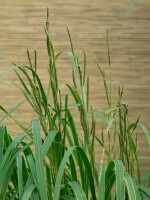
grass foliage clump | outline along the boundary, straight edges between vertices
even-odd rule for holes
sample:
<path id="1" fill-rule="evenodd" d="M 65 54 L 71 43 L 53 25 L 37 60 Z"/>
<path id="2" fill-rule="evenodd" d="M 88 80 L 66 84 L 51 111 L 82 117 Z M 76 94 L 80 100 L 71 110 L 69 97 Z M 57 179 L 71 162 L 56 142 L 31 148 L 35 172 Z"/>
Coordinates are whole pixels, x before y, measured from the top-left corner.
<path id="1" fill-rule="evenodd" d="M 150 137 L 146 128 L 139 122 L 139 117 L 134 124 L 129 122 L 128 115 L 128 108 L 126 104 L 122 103 L 123 88 L 118 88 L 118 101 L 116 106 L 112 108 L 111 75 L 110 73 L 110 82 L 107 81 L 105 72 L 97 60 L 98 67 L 102 76 L 108 104 L 108 110 L 101 110 L 90 105 L 89 100 L 90 95 L 89 91 L 90 83 L 86 71 L 87 60 L 85 50 L 84 57 L 83 67 L 79 66 L 79 61 L 74 49 L 69 29 L 67 29 L 72 51 L 68 53 L 73 62 L 72 75 L 73 84 L 65 84 L 74 100 L 74 103 L 70 103 L 68 93 L 63 100 L 62 92 L 63 88 L 59 87 L 56 66 L 60 53 L 56 54 L 54 48 L 49 32 L 49 13 L 47 10 L 47 19 L 45 27 L 46 41 L 49 63 L 48 67 L 49 79 L 49 83 L 48 92 L 43 86 L 41 80 L 37 72 L 37 51 L 34 52 L 34 63 L 32 60 L 28 49 L 27 54 L 29 62 L 28 66 L 12 63 L 15 71 L 21 84 L 20 88 L 26 99 L 33 108 L 38 117 L 33 120 L 29 128 L 24 127 L 16 118 L 0 104 L 0 109 L 17 124 L 23 130 L 23 134 L 18 135 L 15 139 L 12 139 L 5 126 L 0 126 L 0 200 L 56 200 L 60 199 L 69 200 L 89 200 L 141 200 L 150 198 L 150 179 L 147 175 L 147 181 L 143 183 L 141 177 L 137 151 L 138 143 L 137 126 L 141 127 L 150 147 Z M 79 136 L 75 120 L 73 116 L 72 105 L 76 110 L 80 118 L 80 123 L 82 130 L 84 136 L 82 140 Z M 102 153 L 98 166 L 96 161 L 95 146 L 96 141 L 98 143 Z M 100 120 L 103 124 L 101 128 L 101 136 L 99 137 L 96 130 L 96 121 Z M 117 147 L 119 153 L 118 157 L 114 155 Z M 110 66 L 109 44 L 108 49 L 109 64 Z M 50 95 L 54 98 L 50 102 Z M 106 157 L 107 162 L 104 162 L 104 156 Z"/>

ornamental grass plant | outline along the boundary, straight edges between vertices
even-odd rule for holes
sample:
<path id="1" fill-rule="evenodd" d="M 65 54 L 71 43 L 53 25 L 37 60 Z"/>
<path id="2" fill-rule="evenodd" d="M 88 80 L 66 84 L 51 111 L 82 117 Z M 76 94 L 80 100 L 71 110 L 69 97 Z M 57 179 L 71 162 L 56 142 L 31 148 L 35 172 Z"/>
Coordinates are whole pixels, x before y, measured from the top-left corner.
<path id="1" fill-rule="evenodd" d="M 147 139 L 148 145 L 150 148 L 150 137 L 148 132 L 144 125 L 139 122 L 139 118 L 132 124 L 128 117 L 128 106 L 122 102 L 123 92 L 123 88 L 119 87 L 118 92 L 118 101 L 115 107 L 112 106 L 111 75 L 108 81 L 104 70 L 98 61 L 96 61 L 102 77 L 106 94 L 106 98 L 108 103 L 108 109 L 104 110 L 90 105 L 89 99 L 90 95 L 90 82 L 86 72 L 87 60 L 86 52 L 83 50 L 83 66 L 79 66 L 79 61 L 74 48 L 69 29 L 67 31 L 71 46 L 71 50 L 68 54 L 72 62 L 72 84 L 66 83 L 63 87 L 59 87 L 59 78 L 57 75 L 57 61 L 61 53 L 56 53 L 49 32 L 49 12 L 47 9 L 47 18 L 45 28 L 44 26 L 49 63 L 48 68 L 49 82 L 48 90 L 45 89 L 39 76 L 37 70 L 38 65 L 37 60 L 37 51 L 34 52 L 34 58 L 32 58 L 28 49 L 27 53 L 29 65 L 19 65 L 15 63 L 11 63 L 16 74 L 21 84 L 17 86 L 22 92 L 29 104 L 34 110 L 38 119 L 33 119 L 31 124 L 27 127 L 20 123 L 18 119 L 14 117 L 12 112 L 8 111 L 0 104 L 0 108 L 5 114 L 4 118 L 9 117 L 21 128 L 23 133 L 12 139 L 10 132 L 5 126 L 0 126 L 0 200 L 57 200 L 61 199 L 68 200 L 135 200 L 150 199 L 150 175 L 143 181 L 140 168 L 137 150 L 138 148 L 138 140 L 137 127 L 140 126 Z M 75 111 L 79 115 L 81 128 L 82 128 L 83 139 L 80 138 L 79 133 L 71 107 L 74 107 Z M 98 166 L 96 161 L 95 146 L 96 141 L 99 145 L 101 156 Z M 101 130 L 101 135 L 97 134 L 97 130 L 96 126 L 99 121 L 102 123 Z M 63 88 L 67 88 L 69 92 L 64 97 L 62 94 Z M 108 38 L 107 39 L 109 67 L 111 63 L 110 60 Z M 74 103 L 70 102 L 70 96 L 74 98 Z M 116 148 L 119 152 L 119 156 L 115 155 Z M 14 109 L 17 110 L 20 104 Z M 2 74 L 7 74 L 8 70 Z"/>

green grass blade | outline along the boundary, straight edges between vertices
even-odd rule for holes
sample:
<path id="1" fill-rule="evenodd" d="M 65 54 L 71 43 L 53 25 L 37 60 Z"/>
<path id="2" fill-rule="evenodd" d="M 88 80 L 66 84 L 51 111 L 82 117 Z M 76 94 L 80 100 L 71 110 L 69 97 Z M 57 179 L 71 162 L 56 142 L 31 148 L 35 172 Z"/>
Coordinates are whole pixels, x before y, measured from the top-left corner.
<path id="1" fill-rule="evenodd" d="M 24 89 L 28 95 L 31 95 L 31 93 L 28 88 L 27 86 L 17 71 L 15 71 Z"/>
<path id="2" fill-rule="evenodd" d="M 14 159 L 13 162 L 9 163 L 11 164 L 6 165 L 5 169 L 3 171 L 1 175 L 0 173 L 0 178 L 1 176 L 0 181 L 0 199 L 5 200 L 7 195 L 7 191 L 9 187 L 9 183 L 13 172 L 13 170 L 16 164 Z"/>
<path id="3" fill-rule="evenodd" d="M 53 191 L 52 192 L 53 184 L 53 179 L 52 172 L 53 174 L 51 167 L 51 163 L 50 165 L 46 164 L 45 168 L 46 166 L 46 175 L 47 181 L 48 195 L 48 199 L 52 199 L 52 195 Z"/>
<path id="4" fill-rule="evenodd" d="M 18 178 L 18 183 L 19 197 L 21 200 L 23 193 L 23 177 L 22 164 L 23 166 L 22 160 L 22 156 L 17 156 L 17 164 Z"/>
<path id="5" fill-rule="evenodd" d="M 35 169 L 35 165 L 32 155 L 28 155 L 30 156 L 27 156 L 27 160 L 29 167 L 30 171 L 31 171 L 30 175 L 29 175 L 24 188 L 24 190 L 25 192 L 30 185 L 35 185 L 36 189 L 38 185 L 37 181 L 37 177 Z M 39 194 L 37 189 L 33 191 L 31 195 L 31 200 L 40 200 Z"/>
<path id="6" fill-rule="evenodd" d="M 51 146 L 52 142 L 54 141 L 55 137 L 58 133 L 58 131 L 50 131 L 50 132 L 46 138 L 43 145 L 43 160 L 46 155 L 48 151 Z"/>
<path id="7" fill-rule="evenodd" d="M 28 68 L 34 75 L 36 79 L 39 86 L 40 92 L 41 92 L 41 96 L 43 101 L 44 106 L 47 106 L 47 98 L 43 87 L 39 77 L 35 72 L 34 70 L 26 66 L 26 68 Z"/>
<path id="8" fill-rule="evenodd" d="M 92 172 L 91 166 L 85 152 L 84 151 L 81 147 L 77 147 L 77 149 L 79 156 L 80 156 L 85 168 L 85 172 L 84 177 L 85 175 L 88 179 L 89 187 L 90 187 L 91 195 L 93 199 L 94 200 L 96 200 L 95 188 L 94 181 L 93 177 Z"/>
<path id="9" fill-rule="evenodd" d="M 71 52 L 68 52 L 68 54 L 71 58 L 73 61 L 75 65 L 78 78 L 79 81 L 80 79 L 80 74 L 78 66 L 79 66 L 78 63 L 77 57 L 76 57 L 74 49 L 72 40 L 70 32 L 68 28 L 67 26 L 67 30 L 70 42 L 72 54 Z"/>
<path id="10" fill-rule="evenodd" d="M 85 84 L 86 70 L 87 62 L 87 58 L 85 50 L 83 50 L 84 56 L 84 68 L 83 81 L 83 86 Z"/>
<path id="11" fill-rule="evenodd" d="M 95 138 L 102 147 L 103 148 L 105 149 L 105 152 L 108 157 L 110 157 L 110 155 L 105 146 L 104 147 L 105 143 L 100 140 L 96 135 Z"/>
<path id="12" fill-rule="evenodd" d="M 6 133 L 6 127 L 4 126 L 0 126 L 0 163 L 1 161 L 3 156 L 4 146 L 4 137 Z"/>
<path id="13" fill-rule="evenodd" d="M 24 192 L 29 186 L 34 184 L 34 180 L 31 172 L 28 176 L 28 178 L 24 187 Z"/>
<path id="14" fill-rule="evenodd" d="M 77 181 L 78 179 L 77 180 L 77 175 L 76 166 L 72 155 L 71 154 L 69 158 L 70 164 L 69 168 L 70 167 L 71 176 L 71 180 Z"/>
<path id="15" fill-rule="evenodd" d="M 124 184 L 124 179 L 123 181 L 124 175 L 124 171 L 122 162 L 118 160 L 113 160 L 112 162 L 111 160 L 107 168 L 106 173 L 106 198 L 107 200 L 110 196 L 111 191 L 114 184 L 116 181 L 116 196 L 117 200 L 124 199 L 125 195 Z"/>
<path id="16" fill-rule="evenodd" d="M 131 137 L 128 139 L 130 144 L 130 148 L 134 155 L 136 162 L 137 168 L 138 182 L 141 183 L 141 178 L 140 169 L 139 163 L 138 159 L 139 161 L 136 145 L 135 147 L 134 139 L 133 141 L 132 137 Z"/>
<path id="17" fill-rule="evenodd" d="M 99 178 L 98 193 L 98 200 L 105 200 L 105 166 L 103 163 L 100 167 L 99 165 L 99 173 L 98 171 Z"/>
<path id="18" fill-rule="evenodd" d="M 37 68 L 37 50 L 35 48 L 34 53 L 34 68 L 36 74 Z"/>
<path id="19" fill-rule="evenodd" d="M 79 146 L 79 141 L 77 131 L 76 129 L 74 120 L 69 109 L 66 109 L 65 112 L 66 112 L 66 116 L 68 120 L 69 126 L 71 130 L 71 133 L 73 137 L 74 145 Z"/>
<path id="20" fill-rule="evenodd" d="M 124 179 L 123 181 L 124 174 L 123 163 L 121 161 L 117 160 L 116 160 L 112 162 L 115 162 L 115 166 L 116 180 L 116 191 L 117 189 L 116 193 L 117 199 L 118 200 L 122 199 L 123 200 L 125 196 L 124 183 Z"/>
<path id="21" fill-rule="evenodd" d="M 70 156 L 73 152 L 75 149 L 79 152 L 78 153 L 81 157 L 85 167 L 86 172 L 86 176 L 88 176 L 89 183 L 91 191 L 91 193 L 93 200 L 96 200 L 95 190 L 94 185 L 94 181 L 93 179 L 91 167 L 87 157 L 85 153 L 82 148 L 74 146 L 71 147 L 67 150 L 65 155 L 64 158 L 63 158 L 58 171 L 55 185 L 53 200 L 58 200 L 59 198 L 60 191 L 61 187 L 61 183 L 63 175 L 63 174 L 66 164 L 67 163 Z"/>
<path id="22" fill-rule="evenodd" d="M 0 174 L 2 174 L 3 169 L 4 169 L 8 159 L 10 159 L 10 158 L 12 154 L 12 152 L 20 142 L 20 141 L 24 139 L 22 138 L 25 138 L 26 134 L 22 134 L 20 135 L 11 142 L 11 143 L 7 149 L 4 155 L 3 156 L 3 157 L 0 164 Z"/>
<path id="23" fill-rule="evenodd" d="M 71 147 L 67 150 L 67 151 L 62 160 L 57 174 L 56 181 L 55 185 L 54 192 L 53 200 L 59 200 L 59 196 L 61 187 L 61 183 L 64 171 L 66 164 L 68 161 L 69 157 L 76 148 L 75 146 Z"/>
<path id="24" fill-rule="evenodd" d="M 67 127 L 66 130 L 66 136 L 71 147 L 72 146 L 80 146 L 79 141 L 79 140 L 75 124 L 74 120 L 69 109 L 66 109 L 65 112 L 66 112 L 66 116 L 68 120 L 68 124 L 71 131 L 71 134 L 69 133 Z M 85 177 L 83 171 L 83 164 L 82 164 L 80 156 L 77 155 L 75 151 L 74 155 L 78 164 L 81 177 L 82 187 L 85 188 Z M 69 136 L 73 135 L 72 136 L 72 137 Z"/>
<path id="25" fill-rule="evenodd" d="M 21 66 L 15 65 L 19 68 L 18 69 L 22 71 L 22 72 L 26 77 L 31 87 L 33 92 L 35 92 L 36 87 L 35 87 L 34 83 L 31 78 L 30 78 L 28 74 L 25 70 L 25 68 L 26 68 L 32 72 L 34 79 L 34 80 L 38 80 L 37 81 L 41 95 L 42 103 L 43 101 L 43 106 L 46 107 L 47 105 L 47 98 L 43 87 L 39 77 L 34 70 L 27 66 L 24 66 L 24 68 L 20 67 Z M 29 91 L 28 89 L 27 93 L 28 95 L 28 91 Z"/>
<path id="26" fill-rule="evenodd" d="M 70 91 L 74 98 L 76 103 L 80 105 L 81 105 L 81 100 L 78 94 L 75 89 L 76 88 L 74 88 L 68 84 L 66 84 L 66 85 Z"/>
<path id="27" fill-rule="evenodd" d="M 29 63 L 31 68 L 33 69 L 32 63 L 31 60 L 30 53 L 28 49 L 27 50 L 27 55 Z"/>
<path id="28" fill-rule="evenodd" d="M 144 125 L 140 123 L 139 124 L 143 131 L 146 137 L 148 144 L 149 148 L 150 146 L 150 135 L 148 131 Z"/>
<path id="29" fill-rule="evenodd" d="M 73 67 L 72 68 L 72 78 L 74 87 L 77 89 L 77 85 L 76 81 L 75 74 Z"/>
<path id="30" fill-rule="evenodd" d="M 33 141 L 35 149 L 35 162 L 37 175 L 38 187 L 41 198 L 41 200 L 48 200 L 47 193 L 45 178 L 44 170 L 43 157 L 42 145 L 40 131 L 40 124 L 39 120 L 33 120 L 32 123 L 33 139 Z"/>
<path id="31" fill-rule="evenodd" d="M 89 79 L 89 75 L 87 78 L 87 95 L 86 100 L 87 108 L 87 112 L 89 109 L 89 94 L 90 88 Z"/>
<path id="32" fill-rule="evenodd" d="M 129 198 L 129 200 L 137 200 L 136 192 L 132 179 L 128 173 L 126 171 L 124 174 L 124 178 L 126 185 Z"/>
<path id="33" fill-rule="evenodd" d="M 16 186 L 17 181 L 18 182 L 17 178 L 17 174 L 14 170 L 14 167 L 16 167 L 16 157 L 21 153 L 32 144 L 30 143 L 21 148 L 16 146 L 9 152 L 11 146 L 13 142 L 10 142 L 12 143 L 8 146 L 6 151 L 0 164 L 0 168 L 2 168 L 2 170 L 0 176 L 1 176 L 0 183 L 0 192 L 1 196 L 0 199 L 4 199 L 2 198 L 5 197 L 8 189 L 12 184 L 9 185 L 11 178 L 11 182 L 15 184 L 14 188 L 15 187 L 18 187 L 18 183 Z M 19 144 L 20 143 L 16 144 L 19 145 Z M 17 137 L 16 139 L 18 139 Z M 5 166 L 2 166 L 3 165 Z"/>
<path id="34" fill-rule="evenodd" d="M 21 200 L 29 200 L 34 189 L 35 189 L 35 184 L 34 186 L 33 184 L 29 186 L 25 191 Z M 42 199 L 42 198 L 41 197 L 41 199 Z"/>
<path id="35" fill-rule="evenodd" d="M 93 179 L 91 167 L 87 157 L 84 151 L 81 147 L 77 147 L 73 146 L 71 147 L 67 150 L 65 155 L 60 165 L 57 175 L 55 186 L 53 200 L 57 200 L 59 199 L 59 195 L 61 186 L 61 183 L 65 166 L 70 156 L 73 152 L 76 149 L 78 152 L 79 156 L 81 156 L 81 159 L 84 164 L 86 173 L 87 177 L 88 175 L 89 184 L 91 192 L 91 193 L 93 200 L 96 200 L 96 196 L 95 192 L 94 181 Z"/>
<path id="36" fill-rule="evenodd" d="M 143 195 L 141 195 L 138 189 L 138 188 L 137 184 L 136 184 L 134 179 L 132 177 L 132 181 L 135 189 L 136 197 L 137 200 L 143 200 L 143 196 L 142 198 Z"/>

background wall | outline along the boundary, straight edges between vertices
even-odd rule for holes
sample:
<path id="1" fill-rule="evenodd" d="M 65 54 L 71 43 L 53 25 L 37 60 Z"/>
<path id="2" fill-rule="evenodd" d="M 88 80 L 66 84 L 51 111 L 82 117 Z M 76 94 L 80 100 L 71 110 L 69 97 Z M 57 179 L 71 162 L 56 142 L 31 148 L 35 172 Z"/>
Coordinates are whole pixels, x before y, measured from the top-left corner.
<path id="1" fill-rule="evenodd" d="M 11 61 L 22 64 L 27 62 L 26 49 L 29 48 L 32 53 L 35 47 L 38 51 L 38 70 L 45 86 L 47 85 L 47 55 L 45 45 L 45 36 L 43 26 L 45 24 L 46 12 L 48 6 L 50 10 L 50 16 L 51 32 L 55 45 L 56 51 L 64 51 L 58 63 L 58 71 L 60 84 L 70 80 L 71 72 L 71 65 L 66 51 L 70 51 L 70 46 L 66 30 L 66 26 L 68 26 L 72 35 L 76 50 L 80 58 L 82 57 L 82 48 L 86 50 L 88 57 L 88 74 L 90 75 L 91 89 L 91 101 L 95 106 L 106 107 L 106 101 L 102 81 L 95 60 L 96 56 L 108 73 L 108 66 L 106 32 L 107 28 L 109 29 L 110 47 L 112 74 L 113 101 L 116 102 L 118 85 L 125 86 L 124 100 L 129 106 L 130 112 L 129 114 L 131 121 L 135 121 L 140 114 L 142 123 L 150 130 L 149 120 L 150 112 L 150 34 L 150 0 L 139 0 L 128 15 L 126 15 L 128 9 L 131 1 L 127 0 L 122 1 L 102 0 L 86 0 L 82 1 L 64 0 L 42 0 L 28 0 L 16 1 L 8 0 L 6 1 L 0 0 L 0 51 L 4 53 Z M 24 98 L 20 91 L 14 86 L 11 81 L 17 81 L 16 77 L 12 71 L 8 75 L 0 79 L 0 104 L 10 110 L 20 102 L 24 100 Z M 19 109 L 20 113 L 19 116 L 20 121 L 27 125 L 35 115 L 29 105 L 25 102 Z M 141 132 L 139 138 L 140 152 L 140 156 L 149 156 L 150 152 L 147 146 L 147 142 Z M 2 55 L 0 55 L 0 74 L 10 66 L 7 60 L 2 59 Z M 141 160 L 142 168 L 143 171 L 149 170 L 150 161 Z M 13 121 L 5 120 L 2 123 L 12 127 Z M 1 111 L 0 118 L 4 115 Z M 16 133 L 16 126 L 13 126 Z"/>

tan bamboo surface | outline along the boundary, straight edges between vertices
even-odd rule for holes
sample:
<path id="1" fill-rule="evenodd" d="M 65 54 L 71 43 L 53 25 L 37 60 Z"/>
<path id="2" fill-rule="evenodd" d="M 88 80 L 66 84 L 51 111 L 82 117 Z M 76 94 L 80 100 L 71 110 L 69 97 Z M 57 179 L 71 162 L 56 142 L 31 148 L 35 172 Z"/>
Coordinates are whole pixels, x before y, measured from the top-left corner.
<path id="1" fill-rule="evenodd" d="M 147 128 L 150 132 L 150 50 L 150 0 L 145 0 L 137 1 L 137 3 L 127 18 L 125 14 L 131 2 L 130 0 L 119 1 L 107 0 L 75 0 L 42 0 L 0 0 L 0 51 L 4 53 L 11 61 L 22 64 L 27 64 L 26 48 L 28 48 L 32 53 L 35 47 L 38 52 L 38 71 L 46 87 L 48 82 L 47 64 L 48 60 L 45 45 L 45 36 L 43 26 L 45 22 L 46 14 L 46 8 L 49 7 L 50 11 L 50 16 L 51 34 L 54 41 L 56 51 L 63 51 L 57 66 L 59 78 L 59 84 L 67 82 L 71 82 L 71 63 L 66 53 L 71 50 L 66 30 L 66 26 L 68 26 L 72 35 L 73 41 L 77 52 L 82 62 L 82 53 L 83 47 L 86 51 L 88 56 L 88 73 L 90 76 L 90 81 L 91 85 L 90 90 L 91 93 L 90 102 L 96 106 L 103 108 L 107 108 L 106 99 L 102 82 L 98 68 L 95 61 L 97 57 L 101 64 L 109 74 L 108 67 L 106 33 L 107 27 L 109 30 L 109 37 L 111 60 L 112 86 L 114 106 L 117 99 L 117 90 L 119 85 L 125 86 L 124 96 L 124 100 L 129 106 L 129 114 L 131 122 L 135 122 L 138 116 L 141 115 L 141 121 Z M 25 99 L 17 87 L 13 85 L 12 80 L 20 84 L 12 70 L 7 75 L 0 79 L 0 104 L 9 110 Z M 13 113 L 20 121 L 27 126 L 35 116 L 28 103 L 24 103 L 19 109 L 19 113 Z M 140 156 L 149 156 L 150 154 L 146 140 L 142 132 L 140 131 L 139 138 Z M 0 74 L 10 67 L 9 61 L 3 59 L 0 54 Z M 6 120 L 1 123 L 7 125 L 9 130 L 13 130 L 15 133 L 19 131 L 11 120 Z M 139 161 L 142 167 L 142 171 L 145 172 L 149 170 L 150 161 L 143 159 Z M 101 151 L 99 147 L 96 150 L 98 156 L 101 157 Z M 1 111 L 0 118 L 4 115 Z"/>

